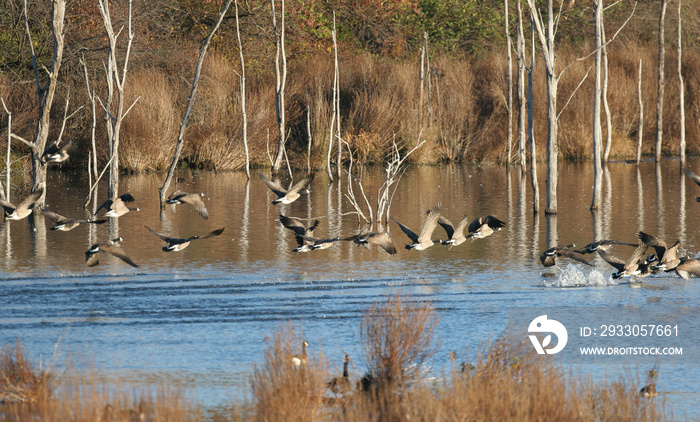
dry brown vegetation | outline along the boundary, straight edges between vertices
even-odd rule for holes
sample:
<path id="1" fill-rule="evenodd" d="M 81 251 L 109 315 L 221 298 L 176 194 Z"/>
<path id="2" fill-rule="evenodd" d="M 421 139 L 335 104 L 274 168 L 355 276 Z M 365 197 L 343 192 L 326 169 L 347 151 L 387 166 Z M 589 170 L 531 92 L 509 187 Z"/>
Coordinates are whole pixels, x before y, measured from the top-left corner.
<path id="1" fill-rule="evenodd" d="M 451 353 L 451 364 L 439 378 L 432 378 L 427 370 L 437 349 L 436 332 L 438 314 L 430 303 L 395 294 L 372 304 L 362 319 L 360 333 L 367 370 L 360 373 L 354 365 L 344 392 L 330 392 L 328 381 L 339 374 L 331 371 L 319 345 L 311 345 L 307 353 L 307 362 L 294 367 L 291 357 L 300 352 L 303 339 L 293 323 L 280 324 L 274 331 L 265 350 L 263 361 L 255 366 L 250 381 L 251 394 L 248 402 L 227 413 L 217 413 L 215 420 L 310 421 L 478 421 L 491 420 L 514 421 L 602 421 L 654 421 L 667 419 L 658 398 L 643 398 L 639 392 L 639 381 L 624 377 L 618 380 L 597 382 L 567 372 L 536 355 L 528 345 L 507 336 L 496 341 L 478 354 L 475 363 L 466 359 L 460 363 L 455 353 Z M 64 375 L 59 385 L 49 372 L 44 375 L 27 363 L 19 344 L 13 348 L 4 348 L 0 379 L 7 380 L 0 391 L 14 391 L 31 380 L 45 379 L 44 387 L 35 390 L 32 401 L 13 401 L 0 405 L 0 421 L 40 420 L 45 421 L 195 421 L 207 419 L 178 389 L 162 386 L 154 392 L 139 393 L 114 386 L 94 375 Z"/>

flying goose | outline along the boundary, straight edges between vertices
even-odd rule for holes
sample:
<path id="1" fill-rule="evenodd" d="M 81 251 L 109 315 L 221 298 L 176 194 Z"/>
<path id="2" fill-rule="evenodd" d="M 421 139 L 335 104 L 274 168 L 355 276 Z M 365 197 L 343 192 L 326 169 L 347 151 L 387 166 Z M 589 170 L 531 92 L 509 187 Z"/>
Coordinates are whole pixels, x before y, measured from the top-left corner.
<path id="1" fill-rule="evenodd" d="M 300 196 L 299 192 L 308 186 L 314 178 L 314 173 L 311 173 L 294 185 L 287 189 L 283 188 L 278 179 L 271 180 L 261 173 L 258 174 L 260 178 L 267 186 L 271 191 L 277 195 L 277 198 L 271 203 L 276 204 L 280 203 L 285 204 L 289 204 L 297 200 Z"/>
<path id="2" fill-rule="evenodd" d="M 682 258 L 680 263 L 674 268 L 670 270 L 666 270 L 667 272 L 671 271 L 675 271 L 679 276 L 686 280 L 689 280 L 691 276 L 700 277 L 700 260 L 693 258 Z"/>
<path id="3" fill-rule="evenodd" d="M 464 230 L 466 227 L 469 218 L 465 215 L 455 228 L 448 219 L 441 215 L 438 219 L 438 223 L 445 231 L 449 239 L 440 242 L 444 245 L 451 245 L 456 246 L 461 244 L 467 240 L 464 234 Z"/>
<path id="4" fill-rule="evenodd" d="M 694 173 L 690 170 L 687 167 L 683 166 L 683 172 L 694 182 L 700 186 L 700 176 Z M 696 197 L 696 201 L 700 202 L 700 197 Z"/>
<path id="5" fill-rule="evenodd" d="M 291 357 L 291 362 L 294 366 L 298 368 L 302 365 L 307 366 L 308 364 L 308 359 L 307 355 L 306 348 L 309 344 L 305 339 L 302 343 L 302 350 L 301 354 L 296 354 Z"/>
<path id="6" fill-rule="evenodd" d="M 677 255 L 677 251 L 681 241 L 677 241 L 674 245 L 669 248 L 665 242 L 653 235 L 640 231 L 638 234 L 638 238 L 648 246 L 654 248 L 658 263 L 654 264 L 654 268 L 656 269 L 668 271 L 669 270 L 673 270 L 676 266 L 680 264 L 680 260 Z"/>
<path id="7" fill-rule="evenodd" d="M 128 193 L 125 193 L 118 197 L 109 199 L 102 204 L 96 211 L 93 216 L 97 215 L 101 209 L 107 210 L 103 216 L 110 217 L 118 217 L 122 216 L 130 211 L 140 211 L 139 207 L 127 207 L 124 203 L 130 203 L 135 201 L 134 197 Z"/>
<path id="8" fill-rule="evenodd" d="M 563 257 L 570 258 L 588 265 L 591 265 L 579 251 L 573 250 L 569 248 L 575 247 L 575 243 L 570 245 L 564 246 L 559 245 L 551 248 L 543 252 L 540 256 L 540 261 L 544 267 L 550 267 L 556 265 L 556 257 Z"/>
<path id="9" fill-rule="evenodd" d="M 69 142 L 59 147 L 55 141 L 46 147 L 41 157 L 41 163 L 45 165 L 46 164 L 52 162 L 59 163 L 65 161 L 70 157 L 69 153 L 78 152 L 75 146 L 71 140 Z"/>
<path id="10" fill-rule="evenodd" d="M 409 238 L 414 243 L 404 246 L 409 250 L 413 249 L 420 250 L 426 249 L 434 244 L 431 238 L 433 232 L 437 226 L 440 215 L 440 204 L 437 204 L 427 211 L 425 220 L 421 228 L 420 236 L 415 233 L 411 230 L 392 217 L 393 220 L 398 224 L 401 229 Z"/>
<path id="11" fill-rule="evenodd" d="M 188 204 L 194 207 L 195 209 L 203 219 L 208 219 L 209 215 L 205 205 L 199 194 L 193 193 L 187 193 L 177 190 L 170 194 L 165 203 L 170 205 L 173 212 L 177 211 L 176 210 L 176 205 L 184 204 Z"/>
<path id="12" fill-rule="evenodd" d="M 638 246 L 637 244 L 625 242 L 617 240 L 608 239 L 604 239 L 589 243 L 582 248 L 577 250 L 578 253 L 583 254 L 590 254 L 595 252 L 600 249 L 601 250 L 608 251 L 611 247 L 615 245 L 619 245 Z"/>
<path id="13" fill-rule="evenodd" d="M 69 231 L 77 227 L 81 224 L 102 224 L 108 221 L 107 219 L 91 220 L 77 220 L 68 218 L 51 211 L 46 208 L 42 208 L 42 213 L 51 221 L 53 225 L 49 230 L 56 231 Z"/>
<path id="14" fill-rule="evenodd" d="M 320 221 L 316 220 L 308 227 L 304 226 L 300 219 L 294 217 L 290 217 L 279 214 L 278 219 L 282 225 L 286 228 L 291 230 L 298 236 L 303 236 L 305 235 L 312 236 L 315 229 L 318 225 Z"/>
<path id="15" fill-rule="evenodd" d="M 195 235 L 188 238 L 178 238 L 172 237 L 159 233 L 147 226 L 144 226 L 151 232 L 169 244 L 161 248 L 164 252 L 179 251 L 183 250 L 189 245 L 191 241 L 199 239 L 205 239 L 221 235 L 225 228 L 220 228 L 202 236 Z"/>
<path id="16" fill-rule="evenodd" d="M 328 382 L 327 386 L 335 395 L 339 394 L 343 394 L 348 392 L 352 389 L 352 385 L 350 381 L 348 368 L 349 360 L 350 360 L 349 355 L 346 354 L 343 359 L 344 367 L 342 376 L 335 377 Z"/>
<path id="17" fill-rule="evenodd" d="M 36 191 L 27 196 L 20 204 L 16 206 L 5 200 L 0 200 L 0 205 L 4 210 L 4 217 L 10 220 L 17 220 L 24 219 L 32 213 L 35 204 L 42 195 L 44 191 L 43 187 L 39 187 Z"/>
<path id="18" fill-rule="evenodd" d="M 505 223 L 490 215 L 484 217 L 480 217 L 472 221 L 469 226 L 468 229 L 470 233 L 466 238 L 484 238 L 494 233 L 495 230 L 499 230 L 507 225 Z"/>
<path id="19" fill-rule="evenodd" d="M 630 257 L 626 262 L 614 256 L 610 255 L 605 251 L 601 249 L 596 250 L 601 258 L 618 270 L 617 272 L 612 274 L 613 279 L 618 279 L 624 277 L 631 276 L 644 277 L 653 273 L 653 270 L 651 266 L 652 262 L 656 262 L 658 259 L 655 254 L 649 255 L 646 259 L 644 256 L 648 246 L 643 242 L 641 242 Z"/>
<path id="20" fill-rule="evenodd" d="M 139 267 L 126 254 L 121 248 L 119 244 L 123 239 L 120 237 L 113 239 L 98 243 L 91 246 L 85 253 L 86 263 L 89 268 L 99 264 L 99 252 L 106 252 L 120 259 L 133 267 Z"/>
<path id="21" fill-rule="evenodd" d="M 359 233 L 350 237 L 341 240 L 352 241 L 358 245 L 362 245 L 366 247 L 371 244 L 377 245 L 383 248 L 389 255 L 395 255 L 397 252 L 395 245 L 389 235 L 385 232 L 372 232 L 368 229 L 364 229 Z"/>
<path id="22" fill-rule="evenodd" d="M 308 252 L 313 250 L 330 248 L 334 242 L 342 240 L 341 238 L 324 239 L 308 235 L 296 235 L 295 238 L 299 246 L 292 251 L 297 252 Z"/>

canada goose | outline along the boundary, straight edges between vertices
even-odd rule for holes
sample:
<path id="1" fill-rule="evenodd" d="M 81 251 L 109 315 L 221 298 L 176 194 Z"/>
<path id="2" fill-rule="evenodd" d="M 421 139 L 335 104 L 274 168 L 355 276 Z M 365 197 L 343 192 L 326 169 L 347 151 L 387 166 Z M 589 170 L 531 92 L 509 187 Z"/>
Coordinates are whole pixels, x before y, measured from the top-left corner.
<path id="1" fill-rule="evenodd" d="M 195 209 L 203 219 L 208 219 L 209 215 L 205 205 L 201 198 L 200 194 L 192 193 L 185 193 L 178 190 L 169 195 L 165 203 L 170 205 L 173 212 L 177 211 L 176 210 L 176 205 L 184 204 L 188 204 L 194 207 Z"/>
<path id="2" fill-rule="evenodd" d="M 342 240 L 341 238 L 325 239 L 319 238 L 307 235 L 296 235 L 295 238 L 299 246 L 292 251 L 299 252 L 308 252 L 313 250 L 330 248 L 334 242 Z"/>
<path id="3" fill-rule="evenodd" d="M 314 173 L 311 173 L 294 185 L 288 189 L 283 188 L 278 180 L 273 181 L 269 179 L 261 173 L 258 174 L 260 178 L 267 186 L 271 191 L 277 195 L 277 198 L 271 203 L 276 204 L 280 203 L 285 204 L 289 204 L 298 199 L 300 195 L 299 192 L 308 186 L 314 178 Z"/>
<path id="4" fill-rule="evenodd" d="M 583 254 L 588 254 L 593 253 L 600 249 L 606 251 L 610 249 L 614 245 L 619 245 L 638 246 L 637 244 L 625 242 L 617 240 L 606 239 L 604 240 L 600 240 L 590 243 L 586 245 L 582 248 L 577 250 L 578 253 Z"/>
<path id="5" fill-rule="evenodd" d="M 59 147 L 56 142 L 52 143 L 46 147 L 41 157 L 41 163 L 45 165 L 45 164 L 53 162 L 58 163 L 65 161 L 69 158 L 71 154 L 79 152 L 71 140 L 69 142 Z"/>
<path id="6" fill-rule="evenodd" d="M 444 245 L 451 245 L 456 246 L 461 244 L 467 240 L 464 234 L 464 230 L 466 227 L 469 218 L 465 215 L 455 228 L 450 221 L 441 215 L 438 219 L 438 223 L 445 231 L 448 237 L 448 239 L 440 242 Z"/>
<path id="7" fill-rule="evenodd" d="M 307 355 L 306 348 L 309 344 L 305 339 L 302 343 L 302 349 L 301 354 L 296 354 L 291 357 L 291 361 L 292 363 L 295 367 L 299 367 L 302 365 L 307 366 L 308 364 L 308 359 Z"/>
<path id="8" fill-rule="evenodd" d="M 681 263 L 671 270 L 665 270 L 668 271 L 674 271 L 681 277 L 686 280 L 689 280 L 691 276 L 700 277 L 700 259 L 692 258 L 681 259 Z"/>
<path id="9" fill-rule="evenodd" d="M 178 251 L 184 250 L 189 245 L 191 241 L 199 239 L 205 239 L 221 235 L 225 228 L 220 228 L 202 236 L 195 235 L 188 238 L 176 238 L 172 237 L 159 233 L 147 226 L 144 226 L 151 232 L 169 244 L 161 249 L 165 252 Z"/>
<path id="10" fill-rule="evenodd" d="M 654 269 L 663 270 L 673 270 L 676 266 L 680 264 L 680 260 L 677 255 L 677 251 L 681 241 L 677 241 L 674 245 L 669 248 L 665 242 L 655 236 L 640 231 L 638 234 L 639 239 L 647 245 L 654 248 L 656 253 L 656 258 L 658 259 L 658 263 L 654 264 Z"/>
<path id="11" fill-rule="evenodd" d="M 345 354 L 343 362 L 344 362 L 343 372 L 342 376 L 336 377 L 330 380 L 327 384 L 328 387 L 335 395 L 340 394 L 344 394 L 348 392 L 352 389 L 352 385 L 350 381 L 348 368 L 349 360 L 350 360 L 349 355 Z"/>
<path id="12" fill-rule="evenodd" d="M 694 173 L 690 170 L 687 167 L 683 166 L 683 172 L 694 182 L 700 186 L 700 176 Z M 700 197 L 696 197 L 696 201 L 700 202 Z"/>
<path id="13" fill-rule="evenodd" d="M 118 243 L 124 240 L 120 237 L 115 239 L 102 242 L 92 245 L 85 253 L 87 267 L 92 267 L 99 264 L 99 252 L 106 252 L 120 259 L 133 267 L 138 267 L 125 253 L 121 248 Z"/>
<path id="14" fill-rule="evenodd" d="M 563 257 L 570 258 L 588 265 L 591 265 L 580 252 L 570 249 L 576 245 L 572 244 L 571 245 L 563 246 L 559 245 L 551 248 L 543 252 L 540 256 L 540 261 L 544 267 L 550 267 L 556 264 L 556 257 Z"/>
<path id="15" fill-rule="evenodd" d="M 494 233 L 495 230 L 499 230 L 507 225 L 505 223 L 490 215 L 484 217 L 480 217 L 472 221 L 469 226 L 468 229 L 470 233 L 466 238 L 484 238 Z"/>
<path id="16" fill-rule="evenodd" d="M 618 279 L 624 277 L 631 276 L 644 277 L 653 273 L 652 262 L 656 262 L 658 259 L 655 254 L 650 255 L 646 258 L 643 258 L 648 246 L 643 242 L 641 242 L 630 257 L 626 262 L 614 256 L 610 255 L 605 251 L 601 249 L 597 250 L 598 254 L 608 263 L 618 270 L 617 272 L 612 275 L 613 279 Z"/>
<path id="17" fill-rule="evenodd" d="M 440 204 L 437 204 L 427 211 L 425 220 L 421 228 L 420 236 L 415 233 L 411 230 L 392 217 L 393 220 L 398 224 L 401 229 L 409 238 L 413 243 L 404 247 L 409 250 L 413 249 L 420 250 L 426 249 L 434 244 L 431 238 L 433 232 L 437 226 L 440 215 Z"/>
<path id="18" fill-rule="evenodd" d="M 2 206 L 4 210 L 4 217 L 10 220 L 17 220 L 24 219 L 32 213 L 35 204 L 42 195 L 44 191 L 43 187 L 39 187 L 36 191 L 27 196 L 20 204 L 16 206 L 5 200 L 0 200 L 0 206 Z"/>
<path id="19" fill-rule="evenodd" d="M 87 223 L 94 224 L 101 224 L 105 223 L 108 219 L 92 220 L 81 220 L 69 219 L 51 211 L 46 208 L 42 208 L 42 213 L 53 223 L 53 227 L 50 228 L 50 230 L 55 231 L 69 231 L 77 227 L 81 224 Z"/>
<path id="20" fill-rule="evenodd" d="M 320 221 L 315 220 L 311 226 L 307 227 L 297 218 L 293 217 L 288 217 L 281 214 L 278 217 L 278 219 L 282 225 L 286 228 L 291 230 L 298 236 L 303 236 L 305 235 L 312 236 L 315 229 L 318 225 Z"/>
<path id="21" fill-rule="evenodd" d="M 341 240 L 352 241 L 358 245 L 362 245 L 366 247 L 371 244 L 377 245 L 383 248 L 389 255 L 395 255 L 397 252 L 395 245 L 389 235 L 385 232 L 372 232 L 368 229 L 364 229 L 359 233 L 350 237 Z"/>
<path id="22" fill-rule="evenodd" d="M 657 370 L 653 369 L 648 371 L 647 384 L 640 389 L 640 394 L 644 397 L 654 397 L 658 395 L 655 382 L 658 374 Z"/>
<path id="23" fill-rule="evenodd" d="M 103 216 L 110 217 L 118 217 L 122 216 L 130 211 L 140 211 L 139 207 L 127 207 L 124 203 L 130 203 L 135 201 L 134 197 L 128 193 L 125 193 L 118 197 L 109 199 L 102 204 L 96 211 L 93 216 L 97 215 L 101 209 L 107 210 Z"/>

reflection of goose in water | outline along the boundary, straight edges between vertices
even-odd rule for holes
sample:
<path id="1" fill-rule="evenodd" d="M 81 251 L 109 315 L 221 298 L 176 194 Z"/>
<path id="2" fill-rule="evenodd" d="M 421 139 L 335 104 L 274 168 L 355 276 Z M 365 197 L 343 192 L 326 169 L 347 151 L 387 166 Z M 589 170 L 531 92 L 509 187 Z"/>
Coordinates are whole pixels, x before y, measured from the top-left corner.
<path id="1" fill-rule="evenodd" d="M 140 211 L 139 207 L 127 207 L 125 203 L 130 203 L 135 201 L 134 197 L 128 193 L 125 193 L 118 197 L 109 199 L 102 204 L 96 211 L 93 216 L 95 216 L 103 209 L 107 210 L 103 216 L 110 217 L 118 217 L 122 216 L 130 211 Z"/>
<path id="2" fill-rule="evenodd" d="M 278 179 L 272 180 L 269 179 L 261 173 L 258 174 L 260 178 L 277 197 L 272 203 L 276 204 L 280 203 L 285 204 L 289 204 L 297 200 L 300 196 L 299 192 L 308 186 L 314 178 L 314 173 L 311 173 L 303 179 L 288 189 L 282 187 Z"/>
<path id="3" fill-rule="evenodd" d="M 55 231 L 69 231 L 77 227 L 81 224 L 102 224 L 106 222 L 106 219 L 94 220 L 81 220 L 69 219 L 65 217 L 51 211 L 46 208 L 42 208 L 42 213 L 53 223 L 53 227 L 50 228 L 50 230 Z"/>
<path id="4" fill-rule="evenodd" d="M 42 195 L 45 190 L 40 186 L 36 191 L 27 196 L 19 205 L 15 205 L 5 200 L 0 199 L 0 205 L 4 210 L 4 217 L 10 220 L 20 220 L 25 218 L 31 214 L 35 204 Z"/>
<path id="5" fill-rule="evenodd" d="M 368 248 L 368 245 L 373 244 L 382 247 L 385 251 L 391 255 L 398 253 L 395 246 L 389 235 L 385 232 L 372 232 L 368 229 L 364 229 L 359 233 L 350 237 L 341 240 L 352 241 L 358 245 L 362 245 Z"/>
<path id="6" fill-rule="evenodd" d="M 441 211 L 439 203 L 427 211 L 425 220 L 421 228 L 420 236 L 394 218 L 392 218 L 413 243 L 405 246 L 409 250 L 413 249 L 420 250 L 425 250 L 434 244 L 431 238 L 433 232 L 437 226 Z"/>
<path id="7" fill-rule="evenodd" d="M 199 194 L 193 193 L 186 193 L 178 190 L 169 195 L 165 203 L 170 205 L 173 212 L 177 211 L 176 210 L 176 205 L 184 204 L 188 204 L 194 207 L 201 217 L 205 219 L 209 219 L 209 215 L 205 205 Z"/>
<path id="8" fill-rule="evenodd" d="M 149 227 L 145 226 L 149 231 L 169 244 L 161 249 L 165 252 L 178 251 L 184 250 L 189 245 L 191 241 L 201 239 L 205 239 L 221 235 L 225 228 L 220 228 L 202 236 L 195 235 L 188 238 L 177 238 L 168 236 L 155 231 Z"/>
<path id="9" fill-rule="evenodd" d="M 115 239 L 106 241 L 92 245 L 85 253 L 87 267 L 92 267 L 99 264 L 99 252 L 106 252 L 118 258 L 134 267 L 138 267 L 131 258 L 130 259 L 118 244 L 124 239 L 120 237 Z"/>

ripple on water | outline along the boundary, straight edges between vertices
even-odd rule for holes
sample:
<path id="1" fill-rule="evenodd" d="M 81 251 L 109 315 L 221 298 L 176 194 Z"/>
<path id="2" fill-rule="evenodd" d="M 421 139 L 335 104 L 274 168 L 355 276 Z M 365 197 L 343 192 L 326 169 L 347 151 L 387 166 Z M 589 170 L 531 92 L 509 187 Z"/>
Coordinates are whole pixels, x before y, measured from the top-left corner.
<path id="1" fill-rule="evenodd" d="M 547 287 L 576 287 L 599 286 L 611 286 L 619 284 L 617 280 L 612 279 L 609 275 L 605 275 L 598 269 L 575 264 L 568 264 L 554 279 L 545 279 L 543 284 Z"/>

